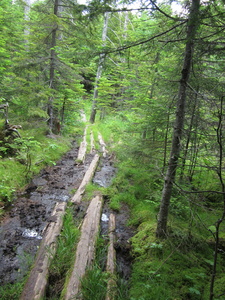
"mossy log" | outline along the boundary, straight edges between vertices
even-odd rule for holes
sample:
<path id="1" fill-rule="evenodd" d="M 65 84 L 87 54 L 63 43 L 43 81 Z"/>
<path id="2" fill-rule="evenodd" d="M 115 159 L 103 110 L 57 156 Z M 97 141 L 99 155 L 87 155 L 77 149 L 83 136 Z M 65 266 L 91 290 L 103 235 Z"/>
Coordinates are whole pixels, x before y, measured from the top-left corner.
<path id="1" fill-rule="evenodd" d="M 63 222 L 63 217 L 65 212 L 66 206 L 66 202 L 61 202 L 56 204 L 53 212 L 49 222 L 44 231 L 43 239 L 41 243 L 40 247 L 35 260 L 34 265 L 31 271 L 28 279 L 23 290 L 20 300 L 36 300 L 43 299 L 45 292 L 47 283 L 48 271 L 50 263 L 55 254 L 56 248 L 56 242 L 61 230 Z"/>
<path id="2" fill-rule="evenodd" d="M 71 202 L 79 204 L 81 202 L 82 196 L 85 190 L 86 185 L 89 183 L 93 176 L 95 171 L 98 164 L 99 159 L 99 155 L 97 154 L 96 154 L 93 159 L 88 169 L 85 174 L 80 186 L 79 187 L 75 194 L 71 200 Z"/>
<path id="3" fill-rule="evenodd" d="M 98 195 L 94 198 L 93 198 L 87 210 L 82 226 L 81 231 L 81 235 L 80 240 L 77 246 L 76 256 L 74 265 L 72 273 L 67 285 L 65 294 L 63 298 L 64 300 L 76 299 L 76 296 L 79 292 L 80 286 L 80 282 L 85 273 L 86 270 L 91 264 L 93 262 L 95 250 L 95 244 L 99 228 L 100 219 L 102 207 L 102 196 Z"/>

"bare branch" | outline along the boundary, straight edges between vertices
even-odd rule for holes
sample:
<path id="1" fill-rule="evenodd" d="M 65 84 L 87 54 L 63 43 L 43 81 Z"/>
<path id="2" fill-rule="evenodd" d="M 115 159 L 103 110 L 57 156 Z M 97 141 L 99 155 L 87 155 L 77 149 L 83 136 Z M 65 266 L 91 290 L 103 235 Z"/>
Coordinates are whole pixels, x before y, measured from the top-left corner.
<path id="1" fill-rule="evenodd" d="M 107 54 L 112 53 L 123 51 L 127 49 L 129 49 L 136 46 L 144 44 L 151 41 L 172 31 L 176 28 L 186 23 L 187 22 L 186 20 L 174 26 L 169 29 L 154 36 L 148 39 L 143 40 L 134 42 L 129 45 L 127 45 L 121 46 L 116 49 L 108 50 L 106 50 L 100 53 L 104 54 L 103 53 Z"/>
<path id="2" fill-rule="evenodd" d="M 151 0 L 150 1 L 153 6 L 155 6 L 156 9 L 161 13 L 168 18 L 169 18 L 175 21 L 183 21 L 186 19 L 178 18 L 176 16 L 176 18 L 169 15 L 159 8 L 156 4 L 156 3 Z"/>

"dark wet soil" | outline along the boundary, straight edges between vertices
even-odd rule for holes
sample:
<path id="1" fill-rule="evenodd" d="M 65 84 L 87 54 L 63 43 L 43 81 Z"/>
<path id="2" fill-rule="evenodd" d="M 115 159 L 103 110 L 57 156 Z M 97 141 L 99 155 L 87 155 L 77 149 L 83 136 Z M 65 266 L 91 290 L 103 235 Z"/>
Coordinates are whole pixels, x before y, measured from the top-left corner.
<path id="1" fill-rule="evenodd" d="M 32 181 L 23 193 L 18 196 L 11 209 L 5 216 L 0 229 L 0 284 L 14 283 L 18 280 L 22 279 L 29 269 L 32 263 L 42 238 L 42 234 L 46 225 L 50 220 L 52 211 L 56 202 L 67 201 L 71 198 L 74 193 L 74 189 L 78 188 L 89 165 L 94 155 L 87 155 L 84 164 L 75 165 L 78 149 L 75 144 L 72 149 L 62 157 L 62 158 L 55 166 L 46 168 L 37 176 Z M 129 217 L 129 209 L 124 205 L 116 215 L 116 251 L 118 272 L 121 278 L 128 280 L 131 272 L 131 260 L 129 239 L 133 236 L 134 231 L 126 225 Z M 116 170 L 110 157 L 102 158 L 93 180 L 94 183 L 104 187 L 109 186 Z M 108 206 L 106 198 L 102 214 L 101 231 L 102 236 L 107 235 L 108 227 L 108 219 L 111 212 Z M 75 217 L 79 219 L 79 215 L 84 215 L 88 204 L 87 202 L 79 206 L 75 212 Z"/>
<path id="2" fill-rule="evenodd" d="M 0 230 L 0 284 L 13 283 L 23 277 L 26 273 L 32 262 L 42 238 L 42 233 L 48 222 L 56 202 L 68 201 L 72 195 L 71 191 L 79 186 L 93 156 L 87 155 L 85 164 L 75 165 L 75 161 L 77 157 L 78 148 L 74 145 L 73 149 L 63 156 L 61 160 L 53 167 L 48 167 L 42 171 L 39 175 L 35 177 L 23 193 L 18 196 L 11 209 L 5 216 L 2 222 Z"/>
<path id="3" fill-rule="evenodd" d="M 117 272 L 120 278 L 122 278 L 125 280 L 129 280 L 131 273 L 132 260 L 130 238 L 134 235 L 135 229 L 129 226 L 128 227 L 128 222 L 130 213 L 129 209 L 127 205 L 123 204 L 119 212 L 115 212 L 108 208 L 107 202 L 106 201 L 102 212 L 101 223 L 101 236 L 107 238 L 108 228 L 108 224 L 110 213 L 114 213 L 116 221 L 115 240 L 116 260 L 117 268 Z"/>

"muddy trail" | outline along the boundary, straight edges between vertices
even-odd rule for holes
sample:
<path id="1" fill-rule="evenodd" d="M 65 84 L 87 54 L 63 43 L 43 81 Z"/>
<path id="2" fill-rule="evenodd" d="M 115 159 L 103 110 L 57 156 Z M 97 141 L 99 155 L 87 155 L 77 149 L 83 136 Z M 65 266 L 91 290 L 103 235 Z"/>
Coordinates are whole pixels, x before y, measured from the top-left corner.
<path id="1" fill-rule="evenodd" d="M 79 187 L 95 155 L 95 151 L 91 154 L 85 154 L 83 162 L 77 161 L 79 146 L 73 143 L 72 149 L 63 156 L 54 166 L 43 169 L 39 175 L 34 178 L 26 188 L 23 193 L 17 195 L 17 198 L 10 209 L 5 215 L 1 223 L 0 234 L 0 285 L 13 284 L 23 279 L 28 273 L 33 263 L 44 235 L 45 229 L 50 223 L 55 221 L 52 212 L 56 204 L 70 202 L 74 193 Z M 129 215 L 129 209 L 125 206 L 119 212 L 115 213 L 116 219 L 115 240 L 115 244 L 117 272 L 122 279 L 129 280 L 131 269 L 131 261 L 129 239 L 133 234 L 133 230 L 126 225 Z M 109 186 L 116 171 L 113 165 L 113 158 L 103 150 L 103 155 L 101 154 L 97 169 L 94 174 L 92 181 L 97 185 L 104 187 Z M 112 212 L 109 208 L 107 203 L 108 199 L 103 199 L 104 204 L 101 213 L 100 231 L 102 236 L 107 235 L 109 217 Z M 80 210 L 74 213 L 75 218 L 79 218 Z M 86 205 L 78 205 L 86 209 Z"/>

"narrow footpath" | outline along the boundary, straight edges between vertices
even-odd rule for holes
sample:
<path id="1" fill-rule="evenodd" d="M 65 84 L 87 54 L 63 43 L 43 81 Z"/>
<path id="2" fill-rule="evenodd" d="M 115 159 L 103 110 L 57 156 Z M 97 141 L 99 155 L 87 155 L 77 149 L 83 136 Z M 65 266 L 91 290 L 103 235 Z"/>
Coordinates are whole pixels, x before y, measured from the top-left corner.
<path id="1" fill-rule="evenodd" d="M 116 171 L 109 155 L 100 132 L 97 139 L 100 146 L 99 154 L 95 149 L 95 142 L 91 131 L 90 136 L 90 153 L 87 153 L 87 126 L 80 147 L 74 144 L 72 148 L 55 166 L 46 168 L 37 176 L 32 181 L 23 193 L 19 195 L 12 208 L 5 216 L 1 226 L 0 237 L 0 284 L 14 283 L 24 278 L 30 272 L 21 296 L 20 300 L 44 299 L 48 283 L 48 268 L 56 250 L 57 238 L 60 234 L 64 214 L 68 202 L 74 203 L 76 207 L 82 204 L 82 199 L 87 184 L 92 181 L 96 184 L 105 187 L 109 186 Z M 80 284 L 87 268 L 91 266 L 95 255 L 95 242 L 100 231 L 103 236 L 108 236 L 109 243 L 106 261 L 106 271 L 112 274 L 111 278 L 108 283 L 108 291 L 106 299 L 110 300 L 114 298 L 114 293 L 110 291 L 116 284 L 113 279 L 116 273 L 127 280 L 130 275 L 129 239 L 133 234 L 132 230 L 126 226 L 128 215 L 128 210 L 125 206 L 119 213 L 112 212 L 108 207 L 107 202 L 99 193 L 86 204 L 87 210 L 81 228 L 81 237 L 77 246 L 75 263 L 71 268 L 71 276 L 65 288 L 64 299 L 75 299 L 80 292 Z"/>

